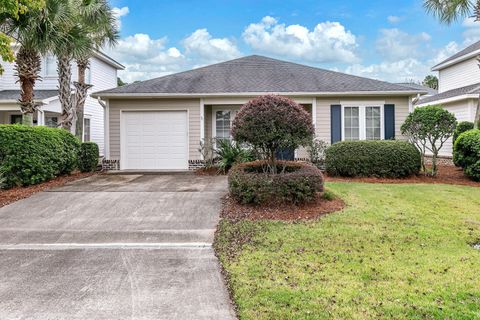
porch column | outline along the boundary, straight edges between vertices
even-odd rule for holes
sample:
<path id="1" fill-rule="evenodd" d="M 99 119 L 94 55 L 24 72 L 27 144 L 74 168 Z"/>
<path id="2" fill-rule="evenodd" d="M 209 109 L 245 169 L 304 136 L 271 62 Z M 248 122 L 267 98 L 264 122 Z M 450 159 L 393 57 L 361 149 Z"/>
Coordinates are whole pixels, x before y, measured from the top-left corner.
<path id="1" fill-rule="evenodd" d="M 205 140 L 205 109 L 204 102 L 203 98 L 200 98 L 200 141 L 204 142 Z M 200 160 L 204 160 L 202 154 L 202 159 Z"/>
<path id="2" fill-rule="evenodd" d="M 312 100 L 312 122 L 316 133 L 316 129 L 317 113 L 317 103 L 316 98 L 315 96 Z"/>
<path id="3" fill-rule="evenodd" d="M 37 111 L 37 126 L 44 126 L 45 124 L 45 115 L 44 111 L 39 108 Z"/>

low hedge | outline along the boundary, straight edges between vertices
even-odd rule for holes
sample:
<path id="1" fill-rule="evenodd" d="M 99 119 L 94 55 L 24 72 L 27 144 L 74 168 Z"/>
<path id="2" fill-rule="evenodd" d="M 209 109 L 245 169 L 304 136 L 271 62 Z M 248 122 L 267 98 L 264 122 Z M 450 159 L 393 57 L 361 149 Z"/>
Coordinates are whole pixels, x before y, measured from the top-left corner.
<path id="1" fill-rule="evenodd" d="M 480 129 L 474 129 L 463 133 L 458 137 L 454 145 L 453 158 L 455 165 L 456 165 L 465 169 L 465 174 L 473 180 L 480 181 Z"/>
<path id="2" fill-rule="evenodd" d="M 232 197 L 242 204 L 254 203 L 255 204 L 278 203 L 292 203 L 296 204 L 313 200 L 319 192 L 323 191 L 323 176 L 320 170 L 312 165 L 304 163 L 284 161 L 279 161 L 277 167 L 281 173 L 275 174 L 268 174 L 263 172 L 266 165 L 266 161 L 255 161 L 240 164 L 233 167 L 228 175 L 229 190 Z"/>
<path id="3" fill-rule="evenodd" d="M 85 142 L 80 145 L 79 162 L 79 170 L 82 172 L 91 172 L 96 171 L 98 165 L 99 153 L 99 148 L 97 144 L 93 142 Z"/>
<path id="4" fill-rule="evenodd" d="M 56 129 L 44 127 L 30 127 L 19 125 L 0 125 L 0 172 L 4 173 L 5 187 L 34 185 L 49 180 L 59 175 L 71 173 L 78 166 L 78 154 L 80 143 L 78 139 L 68 132 L 62 129 Z"/>
<path id="5" fill-rule="evenodd" d="M 359 177 L 383 177 L 396 178 L 405 177 L 419 173 L 421 166 L 421 154 L 415 146 L 405 141 L 385 140 L 380 141 L 348 141 L 335 143 L 327 149 L 325 162 L 327 173 L 332 176 Z"/>

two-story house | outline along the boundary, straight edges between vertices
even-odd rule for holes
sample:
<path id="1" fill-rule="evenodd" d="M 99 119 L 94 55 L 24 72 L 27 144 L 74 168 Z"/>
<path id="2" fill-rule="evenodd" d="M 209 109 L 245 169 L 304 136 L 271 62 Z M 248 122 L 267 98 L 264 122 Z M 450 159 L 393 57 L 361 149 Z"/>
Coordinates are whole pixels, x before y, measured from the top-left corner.
<path id="1" fill-rule="evenodd" d="M 34 115 L 34 124 L 52 127 L 56 127 L 60 119 L 61 111 L 61 106 L 58 97 L 58 80 L 56 60 L 54 56 L 49 55 L 43 58 L 42 66 L 41 80 L 36 82 L 35 89 L 35 99 L 42 104 Z M 21 122 L 22 117 L 19 106 L 17 102 L 20 96 L 20 87 L 14 74 L 14 64 L 1 62 L 5 70 L 0 77 L 0 124 L 12 124 Z M 125 69 L 122 65 L 103 53 L 97 52 L 90 61 L 90 67 L 87 71 L 86 78 L 86 82 L 92 84 L 91 92 L 96 91 L 110 89 L 117 86 L 117 71 Z M 104 109 L 96 99 L 88 97 L 85 104 L 84 127 L 83 140 L 97 142 L 102 155 L 104 148 Z M 77 80 L 77 71 L 76 64 L 72 63 L 72 82 Z"/>
<path id="2" fill-rule="evenodd" d="M 475 43 L 454 55 L 434 66 L 431 70 L 438 72 L 439 86 L 438 94 L 422 98 L 417 102 L 416 106 L 436 105 L 440 105 L 455 115 L 458 121 L 467 121 L 474 122 L 478 105 L 480 101 L 480 41 Z M 441 156 L 451 157 L 453 148 L 451 138 L 441 151 Z"/>

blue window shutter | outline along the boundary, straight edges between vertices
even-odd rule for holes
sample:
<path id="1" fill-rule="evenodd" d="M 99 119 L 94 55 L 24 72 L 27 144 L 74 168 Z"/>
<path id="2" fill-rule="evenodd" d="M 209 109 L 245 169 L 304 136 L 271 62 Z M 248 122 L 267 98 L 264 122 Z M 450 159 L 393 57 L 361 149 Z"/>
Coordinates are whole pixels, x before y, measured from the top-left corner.
<path id="1" fill-rule="evenodd" d="M 341 116 L 341 105 L 331 105 L 331 144 L 341 141 L 342 137 L 341 129 L 342 125 Z"/>
<path id="2" fill-rule="evenodd" d="M 395 105 L 393 104 L 385 104 L 384 107 L 384 121 L 385 139 L 387 140 L 391 140 L 395 139 Z"/>

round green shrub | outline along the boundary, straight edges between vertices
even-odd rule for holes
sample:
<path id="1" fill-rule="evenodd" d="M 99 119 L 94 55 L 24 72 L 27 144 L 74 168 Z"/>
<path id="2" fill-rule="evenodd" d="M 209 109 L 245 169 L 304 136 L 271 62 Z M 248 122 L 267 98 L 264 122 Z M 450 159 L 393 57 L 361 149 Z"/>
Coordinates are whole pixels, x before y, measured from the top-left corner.
<path id="1" fill-rule="evenodd" d="M 405 177 L 419 173 L 421 166 L 421 154 L 415 146 L 405 141 L 385 140 L 383 141 L 349 141 L 339 142 L 329 147 L 326 152 L 326 170 L 328 174 L 334 176 L 357 177 L 385 177 L 396 178 Z"/>
<path id="2" fill-rule="evenodd" d="M 93 142 L 85 142 L 81 144 L 79 155 L 79 170 L 82 172 L 91 172 L 96 171 L 98 165 L 99 153 L 99 148 L 97 144 Z"/>
<path id="3" fill-rule="evenodd" d="M 458 137 L 454 145 L 453 158 L 455 165 L 464 168 L 475 163 L 480 160 L 480 129 L 473 129 L 475 130 L 470 130 L 463 133 Z"/>
<path id="4" fill-rule="evenodd" d="M 6 187 L 19 186 L 24 186 L 36 184 L 49 180 L 59 175 L 71 173 L 78 166 L 78 154 L 80 143 L 78 139 L 68 132 L 62 129 L 56 129 L 44 127 L 31 127 L 20 125 L 0 125 L 0 170 L 3 174 L 5 180 L 4 183 Z"/>
<path id="5" fill-rule="evenodd" d="M 469 165 L 466 167 L 464 172 L 466 176 L 475 181 L 479 181 L 480 183 L 480 158 L 476 163 Z"/>
<path id="6" fill-rule="evenodd" d="M 474 123 L 472 122 L 467 121 L 463 121 L 458 123 L 457 124 L 457 125 L 453 135 L 453 136 L 452 140 L 454 144 L 455 142 L 462 133 L 470 130 L 474 129 Z"/>
<path id="7" fill-rule="evenodd" d="M 312 165 L 305 163 L 282 161 L 277 161 L 277 174 L 268 173 L 266 168 L 270 163 L 266 161 L 255 161 L 237 165 L 233 167 L 229 174 L 228 179 L 230 195 L 239 202 L 243 204 L 293 203 L 296 204 L 311 201 L 317 196 L 317 193 L 323 191 L 323 186 L 324 180 L 321 171 Z"/>

